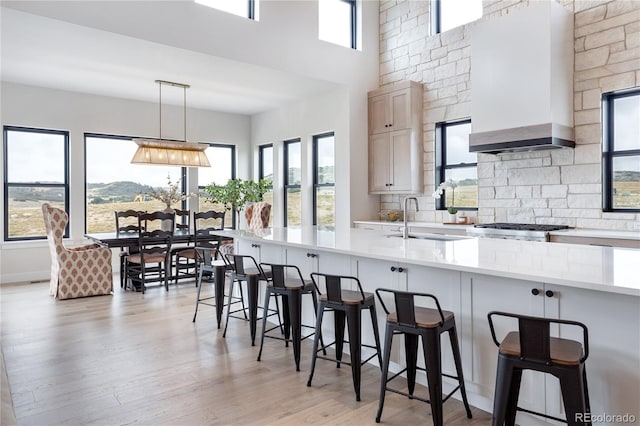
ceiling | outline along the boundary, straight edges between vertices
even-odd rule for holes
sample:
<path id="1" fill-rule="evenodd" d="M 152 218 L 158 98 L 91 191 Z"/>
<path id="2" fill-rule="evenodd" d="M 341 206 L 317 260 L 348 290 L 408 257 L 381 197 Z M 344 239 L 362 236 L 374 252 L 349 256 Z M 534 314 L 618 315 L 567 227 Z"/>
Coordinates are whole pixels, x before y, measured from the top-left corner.
<path id="1" fill-rule="evenodd" d="M 187 107 L 250 115 L 276 108 L 280 105 L 337 88 L 335 84 L 263 67 L 160 44 L 18 11 L 7 7 L 1 7 L 1 77 L 3 81 L 70 91 L 152 102 L 158 102 L 158 86 L 154 81 L 160 79 L 191 85 L 187 92 Z M 182 90 L 163 87 L 163 104 L 183 105 Z"/>

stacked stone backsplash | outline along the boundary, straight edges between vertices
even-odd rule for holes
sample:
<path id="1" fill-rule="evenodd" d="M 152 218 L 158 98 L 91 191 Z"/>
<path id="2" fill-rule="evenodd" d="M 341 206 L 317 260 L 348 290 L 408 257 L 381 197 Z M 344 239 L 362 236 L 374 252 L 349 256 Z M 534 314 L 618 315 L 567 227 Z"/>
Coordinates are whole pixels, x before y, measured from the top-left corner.
<path id="1" fill-rule="evenodd" d="M 496 222 L 559 223 L 581 228 L 634 230 L 634 222 L 640 221 L 640 214 L 602 212 L 601 149 L 602 144 L 601 93 L 640 86 L 640 0 L 561 0 L 560 4 L 574 12 L 574 119 L 576 148 L 524 153 L 496 155 L 478 154 L 478 211 L 464 212 L 474 222 Z M 471 32 L 474 22 L 438 35 L 430 35 L 430 1 L 394 1 L 380 2 L 380 85 L 384 86 L 403 80 L 412 80 L 424 83 L 424 195 L 419 198 L 420 212 L 409 212 L 409 220 L 436 222 L 448 221 L 448 212 L 435 210 L 435 202 L 431 194 L 439 182 L 435 182 L 435 123 L 470 117 L 473 89 L 470 81 L 472 45 Z M 555 1 L 551 0 L 484 0 L 482 19 L 490 19 L 527 6 L 534 1 Z M 381 197 L 380 211 L 401 210 L 403 196 L 387 195 Z"/>

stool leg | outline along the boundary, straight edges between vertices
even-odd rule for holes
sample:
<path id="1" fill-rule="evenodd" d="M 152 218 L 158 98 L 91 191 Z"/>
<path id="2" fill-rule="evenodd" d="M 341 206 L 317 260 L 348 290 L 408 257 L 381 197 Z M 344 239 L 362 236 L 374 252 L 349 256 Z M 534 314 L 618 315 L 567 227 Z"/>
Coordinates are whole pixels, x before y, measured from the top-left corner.
<path id="1" fill-rule="evenodd" d="M 590 412 L 590 405 L 588 389 L 586 371 L 586 366 L 582 363 L 582 368 L 583 380 L 585 399 L 586 410 L 589 414 Z"/>
<path id="2" fill-rule="evenodd" d="M 301 338 L 301 291 L 292 291 L 288 298 L 289 300 L 289 308 L 291 319 L 291 330 L 293 347 L 295 364 L 296 364 L 296 371 L 300 371 L 300 360 Z"/>
<path id="3" fill-rule="evenodd" d="M 410 395 L 413 395 L 415 388 L 417 360 L 417 352 L 419 335 L 404 333 L 405 345 L 405 356 L 407 373 L 407 377 L 408 391 Z"/>
<path id="4" fill-rule="evenodd" d="M 353 305 L 348 307 L 347 318 L 349 336 L 350 354 L 352 376 L 356 396 L 356 400 L 360 401 L 361 362 L 361 310 L 358 305 Z"/>
<path id="5" fill-rule="evenodd" d="M 463 373 L 457 334 L 455 324 L 449 330 L 449 336 L 454 358 L 460 389 L 460 391 L 465 408 L 467 416 L 467 418 L 472 419 L 472 414 L 468 403 Z"/>
<path id="6" fill-rule="evenodd" d="M 493 408 L 493 413 L 492 426 L 504 426 L 511 389 L 512 378 L 514 367 L 511 361 L 501 354 L 499 354 L 498 359 L 495 390 Z"/>
<path id="7" fill-rule="evenodd" d="M 385 335 L 384 352 L 383 356 L 382 371 L 381 384 L 380 391 L 379 404 L 378 411 L 376 417 L 376 423 L 380 423 L 381 416 L 383 409 L 384 402 L 387 385 L 388 375 L 388 371 L 390 359 L 390 353 L 392 345 L 393 334 L 393 330 L 391 326 L 387 324 Z"/>
<path id="8" fill-rule="evenodd" d="M 515 426 L 515 421 L 517 413 L 517 406 L 522 375 L 522 369 L 518 368 L 514 368 L 512 372 L 512 377 L 511 382 L 508 403 L 507 401 L 506 417 L 505 421 L 508 426 Z"/>
<path id="9" fill-rule="evenodd" d="M 234 288 L 235 280 L 231 279 L 230 281 L 229 288 L 229 292 L 227 302 L 227 311 L 225 323 L 225 327 L 223 333 L 223 338 L 225 338 L 229 321 L 232 305 L 233 292 Z M 240 282 L 238 282 L 238 283 L 240 287 L 242 286 Z"/>
<path id="10" fill-rule="evenodd" d="M 316 326 L 314 335 L 314 339 L 312 355 L 310 374 L 308 379 L 307 386 L 310 388 L 315 368 L 317 357 L 319 337 L 320 335 L 319 331 L 321 329 L 324 310 L 324 304 L 321 302 L 317 310 Z"/>
<path id="11" fill-rule="evenodd" d="M 377 316 L 375 307 L 375 303 L 369 309 L 371 316 L 373 330 L 379 364 L 382 369 L 382 354 L 380 342 L 379 332 L 377 320 Z"/>
<path id="12" fill-rule="evenodd" d="M 335 344 L 336 358 L 339 362 L 335 366 L 340 369 L 340 366 L 343 354 L 344 333 L 345 329 L 345 320 L 346 316 L 344 311 L 340 310 L 334 310 L 334 318 Z"/>
<path id="13" fill-rule="evenodd" d="M 243 288 L 240 282 L 239 284 L 240 302 L 241 302 L 242 308 L 243 313 L 245 320 L 249 320 L 248 316 L 247 315 L 247 311 L 244 300 L 243 289 Z"/>
<path id="14" fill-rule="evenodd" d="M 317 313 L 318 304 L 317 297 L 315 290 L 312 290 L 311 293 L 314 309 Z M 322 334 L 322 330 L 320 328 L 320 343 L 322 348 L 323 354 L 325 357 L 327 354 L 326 347 L 324 343 Z"/>
<path id="15" fill-rule="evenodd" d="M 567 368 L 559 376 L 562 395 L 568 426 L 582 426 L 591 423 L 583 421 L 584 414 L 587 410 L 584 391 L 583 373 L 581 368 Z"/>
<path id="16" fill-rule="evenodd" d="M 291 321 L 289 305 L 289 296 L 285 294 L 281 294 L 283 301 L 283 323 L 284 329 L 285 347 L 289 347 L 289 341 L 291 337 Z"/>
<path id="17" fill-rule="evenodd" d="M 198 287 L 195 310 L 194 315 L 192 322 L 195 322 L 196 320 L 197 313 L 200 300 L 200 296 L 202 285 L 203 268 L 200 268 L 197 280 L 197 285 Z M 216 303 L 220 303 L 217 300 Z"/>
<path id="18" fill-rule="evenodd" d="M 260 361 L 263 348 L 264 339 L 266 327 L 266 316 L 263 316 L 262 323 L 262 331 L 261 336 L 260 349 L 258 354 L 257 361 Z M 264 303 L 268 306 L 270 298 L 271 293 L 268 287 L 267 288 L 265 292 L 265 301 Z"/>
<path id="19" fill-rule="evenodd" d="M 428 388 L 429 392 L 432 415 L 434 426 L 443 426 L 443 413 L 441 363 L 440 333 L 435 329 L 428 331 L 423 337 L 423 348 L 426 364 Z"/>

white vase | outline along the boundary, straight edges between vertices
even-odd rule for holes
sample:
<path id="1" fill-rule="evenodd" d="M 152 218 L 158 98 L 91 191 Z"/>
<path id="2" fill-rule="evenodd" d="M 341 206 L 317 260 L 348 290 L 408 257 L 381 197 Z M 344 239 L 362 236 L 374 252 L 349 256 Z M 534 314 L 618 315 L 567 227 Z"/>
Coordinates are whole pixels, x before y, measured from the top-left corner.
<path id="1" fill-rule="evenodd" d="M 457 214 L 452 214 L 450 213 L 448 214 L 449 218 L 448 222 L 452 223 L 456 223 L 457 219 Z"/>
<path id="2" fill-rule="evenodd" d="M 163 220 L 161 223 L 161 230 L 164 231 L 172 231 L 172 221 L 168 220 Z M 163 212 L 168 213 L 174 213 L 175 211 L 174 209 L 170 207 L 166 207 L 163 211 Z"/>

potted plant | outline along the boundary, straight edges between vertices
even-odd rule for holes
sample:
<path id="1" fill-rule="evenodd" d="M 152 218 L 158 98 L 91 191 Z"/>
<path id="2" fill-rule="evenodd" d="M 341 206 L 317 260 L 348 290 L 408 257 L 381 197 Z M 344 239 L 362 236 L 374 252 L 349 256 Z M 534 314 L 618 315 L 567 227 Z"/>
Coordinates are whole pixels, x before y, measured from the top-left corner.
<path id="1" fill-rule="evenodd" d="M 448 179 L 447 181 L 441 182 L 434 192 L 433 191 L 432 197 L 439 200 L 441 196 L 446 190 L 451 189 L 451 203 L 447 210 L 450 216 L 450 222 L 456 222 L 456 215 L 458 210 L 455 206 L 454 196 L 457 185 L 452 179 Z"/>
<path id="2" fill-rule="evenodd" d="M 249 204 L 247 203 L 262 201 L 263 195 L 272 188 L 272 181 L 268 179 L 262 179 L 258 182 L 238 178 L 234 179 L 229 179 L 226 185 L 217 185 L 213 183 L 205 187 L 204 190 L 208 195 L 208 201 L 215 202 L 224 205 L 226 209 L 230 210 L 234 213 L 237 220 L 235 224 L 239 224 L 240 218 L 240 212 Z"/>

